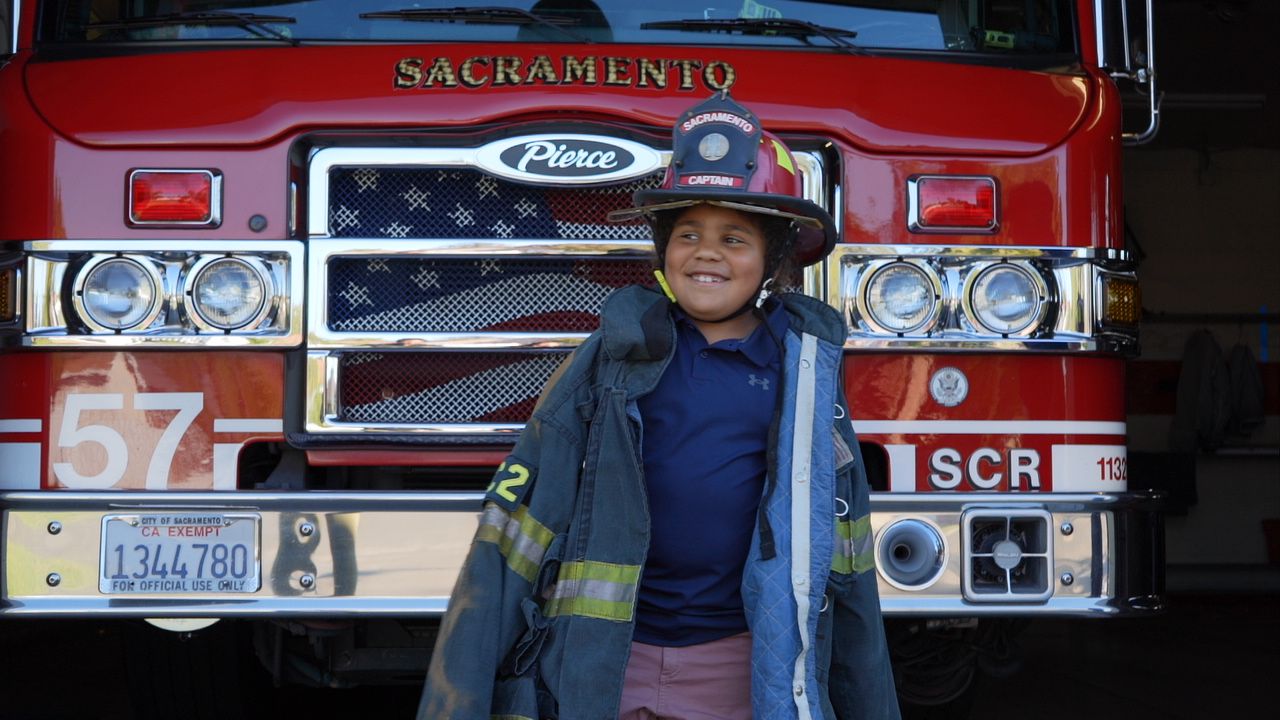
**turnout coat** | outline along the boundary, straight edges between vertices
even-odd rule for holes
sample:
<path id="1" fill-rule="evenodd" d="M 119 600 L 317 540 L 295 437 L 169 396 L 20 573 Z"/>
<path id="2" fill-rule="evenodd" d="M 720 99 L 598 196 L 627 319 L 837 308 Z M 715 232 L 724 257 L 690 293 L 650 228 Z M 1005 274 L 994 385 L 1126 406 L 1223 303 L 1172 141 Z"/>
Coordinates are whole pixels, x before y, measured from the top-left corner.
<path id="1" fill-rule="evenodd" d="M 642 427 L 636 399 L 653 390 L 675 351 L 675 331 L 668 300 L 652 290 L 630 286 L 607 298 L 600 327 L 549 382 L 523 434 L 486 492 L 480 524 L 442 623 L 417 717 L 430 720 L 517 719 L 613 720 L 617 715 L 632 636 L 637 590 L 648 547 L 650 528 L 640 452 Z M 745 613 L 753 637 L 751 694 L 755 717 L 764 720 L 890 719 L 899 717 L 873 571 L 867 481 L 840 384 L 844 326 L 834 309 L 804 295 L 782 295 L 790 326 L 783 340 L 782 388 L 770 440 L 768 475 L 742 585 Z"/>

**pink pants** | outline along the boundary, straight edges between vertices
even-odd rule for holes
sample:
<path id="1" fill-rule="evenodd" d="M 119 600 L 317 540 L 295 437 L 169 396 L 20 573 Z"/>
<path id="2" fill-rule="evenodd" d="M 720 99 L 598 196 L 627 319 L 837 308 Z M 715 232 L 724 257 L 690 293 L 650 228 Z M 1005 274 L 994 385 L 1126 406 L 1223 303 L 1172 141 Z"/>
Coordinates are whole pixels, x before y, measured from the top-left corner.
<path id="1" fill-rule="evenodd" d="M 685 647 L 662 647 L 633 642 L 629 661 L 626 669 L 619 720 L 752 720 L 750 691 L 751 667 L 751 634 L 743 633 L 716 641 Z"/>

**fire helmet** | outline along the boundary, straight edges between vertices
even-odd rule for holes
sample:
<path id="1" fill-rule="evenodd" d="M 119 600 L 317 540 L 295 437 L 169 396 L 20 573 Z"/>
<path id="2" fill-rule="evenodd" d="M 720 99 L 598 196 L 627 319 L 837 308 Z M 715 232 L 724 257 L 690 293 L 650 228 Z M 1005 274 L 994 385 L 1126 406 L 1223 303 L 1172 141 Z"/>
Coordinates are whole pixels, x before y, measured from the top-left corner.
<path id="1" fill-rule="evenodd" d="M 791 256 L 797 266 L 803 267 L 823 259 L 834 247 L 837 237 L 834 221 L 824 209 L 803 197 L 801 178 L 790 150 L 779 138 L 762 129 L 756 115 L 724 93 L 719 93 L 681 114 L 674 128 L 672 158 L 660 188 L 641 190 L 634 195 L 635 207 L 612 212 L 608 219 L 617 222 L 644 216 L 652 221 L 656 213 L 706 203 L 792 221 Z M 655 238 L 661 254 L 667 238 Z"/>

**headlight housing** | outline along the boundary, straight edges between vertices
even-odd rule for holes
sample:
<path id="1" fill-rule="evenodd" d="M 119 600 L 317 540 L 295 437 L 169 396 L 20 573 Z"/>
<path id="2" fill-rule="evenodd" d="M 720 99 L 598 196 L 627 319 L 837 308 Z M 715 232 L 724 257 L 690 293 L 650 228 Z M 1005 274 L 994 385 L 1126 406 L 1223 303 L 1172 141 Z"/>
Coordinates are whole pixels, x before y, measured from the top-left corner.
<path id="1" fill-rule="evenodd" d="M 907 261 L 891 261 L 871 270 L 867 275 L 859 296 L 860 312 L 881 331 L 901 334 L 926 332 L 934 323 L 938 315 L 941 283 L 937 275 L 927 264 Z"/>
<path id="2" fill-rule="evenodd" d="M 1030 268 L 1018 263 L 1000 262 L 991 265 L 971 275 L 965 292 L 966 308 L 971 319 L 990 332 L 1006 335 L 1019 335 L 1034 329 L 1041 319 L 1047 292 L 1043 279 Z"/>
<path id="3" fill-rule="evenodd" d="M 80 271 L 75 282 L 74 304 L 83 321 L 94 330 L 120 332 L 136 329 L 144 329 L 152 324 L 162 310 L 163 284 L 158 269 L 148 259 L 125 256 L 108 256 L 88 262 Z"/>
<path id="4" fill-rule="evenodd" d="M 190 303 L 193 321 L 203 329 L 228 331 L 253 326 L 261 322 L 269 308 L 268 300 L 273 294 L 268 270 L 247 259 L 236 257 L 221 257 L 212 259 L 204 259 L 192 268 L 185 299 Z"/>

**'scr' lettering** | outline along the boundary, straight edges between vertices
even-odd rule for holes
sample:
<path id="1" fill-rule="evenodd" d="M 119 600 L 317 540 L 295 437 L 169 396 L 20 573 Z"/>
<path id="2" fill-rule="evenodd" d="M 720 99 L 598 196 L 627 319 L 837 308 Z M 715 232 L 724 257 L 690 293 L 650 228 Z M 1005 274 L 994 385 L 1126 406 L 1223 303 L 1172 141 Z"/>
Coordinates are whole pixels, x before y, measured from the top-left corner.
<path id="1" fill-rule="evenodd" d="M 957 450 L 950 448 L 940 448 L 932 453 L 929 459 L 929 470 L 928 481 L 933 488 L 941 490 L 955 490 L 965 481 L 976 490 L 993 490 L 998 488 L 1008 472 L 1008 489 L 1013 490 L 1025 489 L 1038 491 L 1042 486 L 1039 472 L 1040 458 L 1038 451 L 1025 448 L 1009 448 L 1002 452 L 992 448 L 978 448 L 966 458 Z"/>

